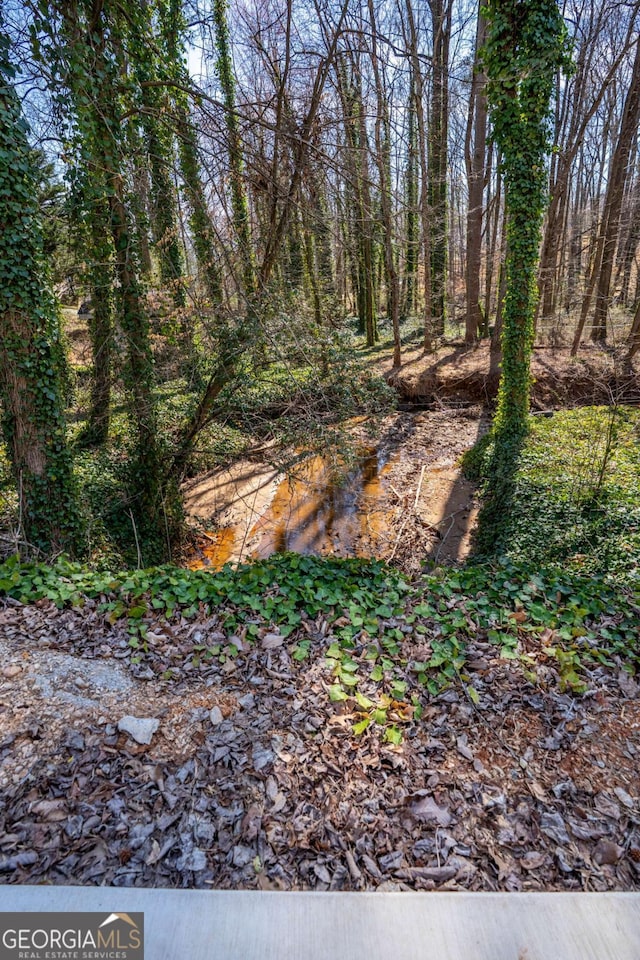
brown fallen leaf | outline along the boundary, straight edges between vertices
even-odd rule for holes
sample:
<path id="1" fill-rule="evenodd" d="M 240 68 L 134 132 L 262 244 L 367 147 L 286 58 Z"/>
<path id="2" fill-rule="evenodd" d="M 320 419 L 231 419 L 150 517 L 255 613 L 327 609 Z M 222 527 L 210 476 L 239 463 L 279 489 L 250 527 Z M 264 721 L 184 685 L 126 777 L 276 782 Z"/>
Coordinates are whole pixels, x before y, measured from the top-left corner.
<path id="1" fill-rule="evenodd" d="M 33 804 L 31 808 L 31 812 L 41 818 L 53 822 L 66 820 L 68 815 L 67 805 L 65 799 L 49 800 L 43 799 Z"/>
<path id="2" fill-rule="evenodd" d="M 395 871 L 393 875 L 400 879 L 407 880 L 424 879 L 431 880 L 438 884 L 443 883 L 454 878 L 458 872 L 456 867 L 444 866 L 427 866 L 423 867 L 412 867 Z"/>
<path id="3" fill-rule="evenodd" d="M 262 821 L 262 808 L 256 804 L 252 804 L 245 815 L 242 820 L 241 829 L 243 838 L 248 842 L 254 840 L 259 834 Z"/>
<path id="4" fill-rule="evenodd" d="M 620 859 L 624 852 L 623 848 L 617 844 L 609 840 L 603 838 L 598 841 L 593 854 L 593 861 L 599 865 L 609 865 L 614 864 Z"/>
<path id="5" fill-rule="evenodd" d="M 543 853 L 536 851 L 530 851 L 520 858 L 519 862 L 522 867 L 527 870 L 534 870 L 540 868 L 544 863 L 547 857 Z"/>
<path id="6" fill-rule="evenodd" d="M 261 644 L 262 648 L 268 650 L 277 648 L 283 645 L 285 638 L 281 634 L 269 633 L 262 638 Z"/>
<path id="7" fill-rule="evenodd" d="M 278 792 L 275 797 L 273 801 L 273 805 L 269 812 L 272 814 L 276 814 L 280 812 L 286 805 L 286 797 L 282 792 Z"/>
<path id="8" fill-rule="evenodd" d="M 426 796 L 411 804 L 410 810 L 413 816 L 418 820 L 422 822 L 433 822 L 442 827 L 446 827 L 450 825 L 452 818 L 447 808 L 439 806 L 432 796 Z"/>

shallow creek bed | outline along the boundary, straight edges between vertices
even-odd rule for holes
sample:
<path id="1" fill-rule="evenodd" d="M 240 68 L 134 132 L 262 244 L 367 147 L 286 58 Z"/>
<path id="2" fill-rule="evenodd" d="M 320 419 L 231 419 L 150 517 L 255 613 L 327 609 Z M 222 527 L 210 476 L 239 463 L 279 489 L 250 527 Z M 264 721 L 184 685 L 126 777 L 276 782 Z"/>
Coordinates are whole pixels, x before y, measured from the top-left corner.
<path id="1" fill-rule="evenodd" d="M 479 405 L 462 410 L 449 408 L 432 411 L 396 413 L 385 418 L 379 426 L 377 447 L 373 448 L 362 423 L 352 433 L 362 452 L 357 463 L 345 476 L 336 479 L 329 465 L 317 456 L 302 460 L 288 477 L 271 464 L 243 459 L 226 468 L 189 482 L 184 488 L 187 515 L 208 527 L 189 561 L 189 566 L 219 568 L 227 561 L 266 556 L 275 550 L 342 556 L 375 556 L 398 563 L 410 572 L 417 572 L 424 557 L 441 562 L 463 561 L 468 555 L 477 514 L 473 485 L 462 476 L 458 460 L 488 428 L 488 418 Z"/>

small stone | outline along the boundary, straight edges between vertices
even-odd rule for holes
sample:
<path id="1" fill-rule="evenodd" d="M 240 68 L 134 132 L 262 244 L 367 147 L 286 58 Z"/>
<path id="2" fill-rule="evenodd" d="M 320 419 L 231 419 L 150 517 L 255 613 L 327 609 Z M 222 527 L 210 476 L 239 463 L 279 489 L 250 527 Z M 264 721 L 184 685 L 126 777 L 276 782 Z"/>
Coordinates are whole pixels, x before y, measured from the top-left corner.
<path id="1" fill-rule="evenodd" d="M 222 723 L 224 718 L 221 710 L 218 706 L 214 706 L 209 713 L 209 718 L 212 725 L 217 726 Z"/>
<path id="2" fill-rule="evenodd" d="M 19 675 L 22 671 L 22 667 L 17 664 L 12 664 L 2 669 L 2 676 L 8 679 L 12 679 Z"/>
<path id="3" fill-rule="evenodd" d="M 139 718 L 128 715 L 121 718 L 118 723 L 118 731 L 126 733 L 139 744 L 150 744 L 153 736 L 158 729 L 160 724 L 159 720 L 152 718 Z"/>

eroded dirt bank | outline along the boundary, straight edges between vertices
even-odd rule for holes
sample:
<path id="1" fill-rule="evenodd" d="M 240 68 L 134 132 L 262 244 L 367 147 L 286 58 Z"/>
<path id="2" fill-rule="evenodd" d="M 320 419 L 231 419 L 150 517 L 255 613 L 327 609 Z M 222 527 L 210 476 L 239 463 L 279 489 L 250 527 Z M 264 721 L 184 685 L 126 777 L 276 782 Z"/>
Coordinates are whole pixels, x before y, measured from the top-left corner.
<path id="1" fill-rule="evenodd" d="M 372 364 L 396 389 L 401 400 L 452 403 L 491 403 L 497 395 L 500 374 L 499 355 L 491 353 L 490 343 L 484 340 L 471 347 L 462 343 L 441 345 L 433 354 L 424 355 L 421 346 L 410 345 L 404 348 L 402 367 L 393 372 L 390 357 L 384 353 Z M 636 370 L 625 369 L 621 354 L 590 344 L 582 344 L 575 359 L 571 357 L 569 348 L 536 346 L 532 352 L 531 369 L 532 380 L 531 393 L 532 408 L 536 410 L 583 404 L 640 403 L 640 381 Z"/>

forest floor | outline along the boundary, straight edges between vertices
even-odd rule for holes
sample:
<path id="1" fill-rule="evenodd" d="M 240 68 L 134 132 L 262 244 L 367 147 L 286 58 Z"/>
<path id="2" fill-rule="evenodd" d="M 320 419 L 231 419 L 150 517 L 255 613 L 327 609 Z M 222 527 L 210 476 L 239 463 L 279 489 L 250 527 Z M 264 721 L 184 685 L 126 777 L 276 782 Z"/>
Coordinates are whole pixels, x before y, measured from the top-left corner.
<path id="1" fill-rule="evenodd" d="M 469 633 L 464 677 L 458 673 L 445 691 L 427 698 L 419 720 L 409 700 L 388 700 L 389 721 L 402 728 L 401 743 L 386 739 L 377 723 L 353 733 L 363 714 L 354 696 L 333 700 L 329 694 L 336 673 L 325 651 L 348 621 L 344 610 L 330 608 L 288 632 L 260 618 L 255 643 L 226 625 L 216 608 L 202 604 L 195 617 L 145 612 L 147 652 L 140 659 L 126 624 L 89 598 L 79 607 L 59 609 L 47 599 L 31 604 L 0 598 L 0 882 L 307 890 L 640 890 L 640 688 L 619 658 L 582 668 L 585 691 L 578 697 L 565 687 L 559 663 L 525 623 L 510 657 L 481 630 Z M 316 499 L 347 504 L 348 522 L 342 529 L 315 517 L 325 537 L 325 553 L 375 553 L 419 580 L 422 558 L 448 562 L 466 559 L 477 508 L 472 485 L 461 476 L 459 459 L 488 426 L 485 402 L 495 394 L 488 344 L 470 350 L 453 345 L 425 361 L 419 348 L 405 350 L 403 369 L 392 378 L 404 399 L 429 408 L 391 414 L 382 421 L 372 470 L 370 450 L 356 470 L 356 489 L 344 497 L 330 478 L 314 476 Z M 223 476 L 219 473 L 189 482 L 186 502 L 191 515 L 239 529 L 247 553 L 273 541 L 274 532 L 256 526 L 276 506 L 282 477 L 273 466 L 248 459 Z M 587 348 L 576 362 L 556 351 L 534 352 L 534 409 L 629 397 L 638 384 L 619 378 L 613 356 Z M 380 621 L 380 635 L 400 631 L 407 682 L 411 663 L 429 659 L 434 633 L 414 630 L 421 600 L 414 595 L 400 612 Z M 232 643 L 238 656 L 200 660 L 193 651 L 203 645 Z M 389 375 L 388 352 L 381 348 L 370 360 Z M 192 560 L 199 566 L 207 561 L 206 536 Z M 312 653 L 301 661 L 295 652 L 310 641 Z M 455 620 L 456 595 L 446 604 Z M 350 509 L 365 500 L 365 512 Z"/>
<path id="2" fill-rule="evenodd" d="M 272 889 L 640 890 L 640 687 L 624 670 L 596 667 L 587 672 L 587 692 L 579 698 L 561 690 L 552 660 L 537 652 L 538 681 L 532 685 L 518 659 L 505 659 L 480 635 L 468 650 L 467 677 L 431 700 L 419 722 L 408 723 L 402 744 L 384 742 L 377 726 L 354 736 L 355 701 L 332 702 L 326 693 L 332 676 L 322 655 L 298 663 L 292 655 L 299 634 L 329 638 L 340 624 L 322 617 L 286 638 L 264 626 L 254 646 L 240 641 L 236 659 L 196 665 L 194 643 L 222 636 L 215 612 L 192 620 L 152 621 L 149 655 L 136 664 L 125 627 L 110 623 L 91 600 L 80 610 L 58 610 L 48 600 L 29 606 L 6 600 L 0 613 L 0 875 L 1 881 Z M 425 642 L 400 617 L 389 622 L 406 632 L 405 655 L 423 656 Z M 155 720 L 149 731 L 126 732 L 126 715 Z M 174 673 L 171 682 L 159 679 L 168 665 Z"/>

